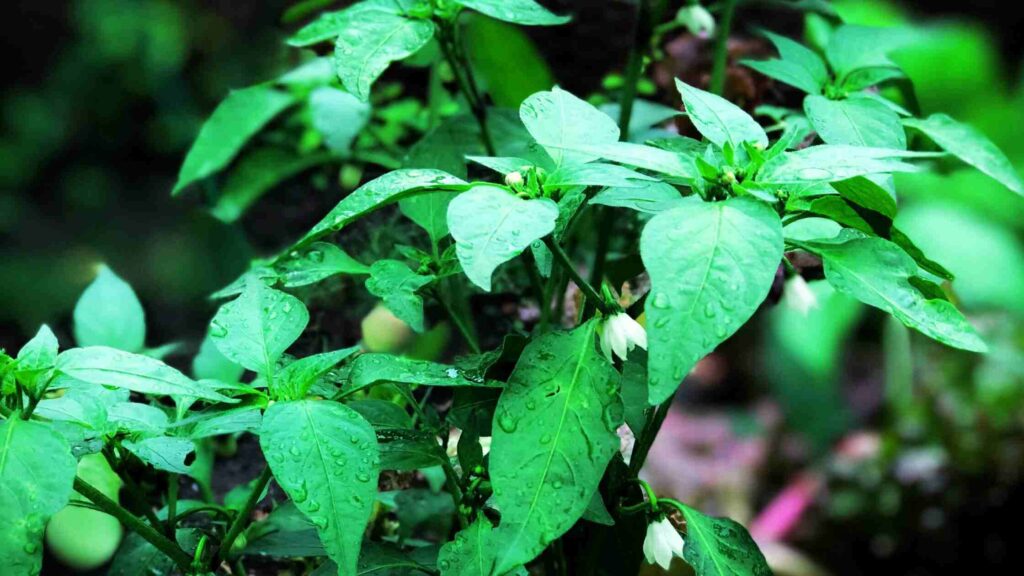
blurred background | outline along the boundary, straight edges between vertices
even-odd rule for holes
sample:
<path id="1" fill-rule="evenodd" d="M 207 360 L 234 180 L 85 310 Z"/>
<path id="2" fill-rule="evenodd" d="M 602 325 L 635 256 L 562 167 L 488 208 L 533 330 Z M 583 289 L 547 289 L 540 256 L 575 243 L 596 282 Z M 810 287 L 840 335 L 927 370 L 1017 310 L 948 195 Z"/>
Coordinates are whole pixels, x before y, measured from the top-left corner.
<path id="1" fill-rule="evenodd" d="M 991 353 L 983 357 L 957 352 L 922 339 L 820 283 L 813 284 L 820 305 L 804 316 L 783 297 L 699 366 L 688 380 L 655 448 L 646 475 L 658 490 L 750 525 L 780 574 L 853 574 L 879 570 L 902 574 L 949 574 L 1022 565 L 1024 550 L 1015 544 L 1015 522 L 1024 508 L 1024 200 L 973 170 L 899 176 L 900 225 L 927 253 L 956 274 L 955 296 L 990 343 Z M 245 271 L 249 260 L 285 245 L 331 204 L 295 207 L 302 186 L 267 194 L 272 209 L 257 209 L 230 225 L 210 215 L 195 194 L 172 200 L 170 193 L 181 161 L 199 127 L 227 91 L 273 78 L 300 63 L 301 55 L 282 42 L 296 26 L 284 22 L 288 1 L 170 0 L 10 1 L 0 27 L 6 70 L 0 95 L 0 347 L 14 352 L 45 321 L 69 344 L 70 310 L 103 262 L 133 285 L 146 309 L 151 343 L 198 342 L 215 307 L 207 296 Z M 1024 40 L 1020 7 L 1008 2 L 845 1 L 834 4 L 846 21 L 881 26 L 912 25 L 922 32 L 917 43 L 894 58 L 914 80 L 923 114 L 941 111 L 982 129 L 1024 172 Z M 542 58 L 534 69 L 506 68 L 506 76 L 527 75 L 538 83 L 554 80 L 575 93 L 608 95 L 631 42 L 622 24 L 634 10 L 626 0 L 560 0 L 545 5 L 577 16 L 568 27 L 527 31 Z M 807 25 L 802 14 L 765 8 L 742 10 L 736 36 L 737 51 L 757 26 L 800 36 Z M 657 76 L 685 74 L 696 66 L 684 35 L 667 41 L 663 59 L 653 65 L 647 98 L 663 95 Z M 477 59 L 486 59 L 487 31 L 470 46 Z M 730 83 L 754 82 L 738 69 Z"/>

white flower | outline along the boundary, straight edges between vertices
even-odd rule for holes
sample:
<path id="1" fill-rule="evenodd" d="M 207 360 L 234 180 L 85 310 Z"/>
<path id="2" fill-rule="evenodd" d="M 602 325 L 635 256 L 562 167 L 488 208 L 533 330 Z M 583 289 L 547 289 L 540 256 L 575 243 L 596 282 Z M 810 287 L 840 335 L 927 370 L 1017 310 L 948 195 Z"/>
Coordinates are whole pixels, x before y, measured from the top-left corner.
<path id="1" fill-rule="evenodd" d="M 515 171 L 508 173 L 505 177 L 505 181 L 506 185 L 513 188 L 521 185 L 524 183 L 524 179 L 522 175 L 519 171 Z"/>
<path id="2" fill-rule="evenodd" d="M 668 570 L 671 564 L 673 555 L 682 558 L 684 542 L 679 533 L 667 518 L 663 518 L 649 524 L 643 546 L 643 551 L 648 563 L 660 565 L 663 569 Z"/>
<path id="3" fill-rule="evenodd" d="M 714 17 L 702 6 L 698 4 L 694 4 L 682 8 L 677 12 L 676 21 L 684 26 L 689 30 L 691 34 L 702 37 L 710 37 L 714 35 L 716 23 Z"/>
<path id="4" fill-rule="evenodd" d="M 613 361 L 613 353 L 622 359 L 626 361 L 627 353 L 637 346 L 645 350 L 647 349 L 647 337 L 645 328 L 624 312 L 620 312 L 609 317 L 603 323 L 601 334 L 601 349 L 609 361 Z"/>
<path id="5" fill-rule="evenodd" d="M 786 301 L 789 306 L 803 315 L 806 316 L 810 310 L 818 307 L 818 302 L 817 297 L 808 284 L 801 276 L 796 275 L 787 282 L 785 287 Z"/>

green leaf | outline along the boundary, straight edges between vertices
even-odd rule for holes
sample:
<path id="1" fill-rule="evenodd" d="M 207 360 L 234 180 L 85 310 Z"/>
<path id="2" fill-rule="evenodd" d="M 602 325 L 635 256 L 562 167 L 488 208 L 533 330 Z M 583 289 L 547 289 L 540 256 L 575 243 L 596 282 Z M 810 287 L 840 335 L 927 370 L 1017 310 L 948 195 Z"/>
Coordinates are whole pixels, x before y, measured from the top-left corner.
<path id="1" fill-rule="evenodd" d="M 378 438 L 380 442 L 380 468 L 384 470 L 409 471 L 439 466 L 448 458 L 438 443 L 436 437 L 423 432 L 406 430 L 402 431 L 391 430 L 378 432 Z"/>
<path id="2" fill-rule="evenodd" d="M 41 568 L 43 535 L 47 520 L 64 507 L 70 499 L 77 464 L 66 441 L 49 426 L 13 417 L 0 423 L 0 560 L 5 574 L 38 574 Z"/>
<path id="3" fill-rule="evenodd" d="M 315 242 L 306 249 L 293 255 L 289 258 L 278 263 L 275 268 L 284 287 L 298 287 L 316 283 L 333 276 L 341 274 L 348 275 L 366 275 L 370 273 L 369 267 L 351 257 L 337 245 L 325 242 Z"/>
<path id="4" fill-rule="evenodd" d="M 110 428 L 110 421 L 104 400 L 90 390 L 83 388 L 67 390 L 61 397 L 44 399 L 40 401 L 34 414 L 40 417 L 57 422 L 70 422 L 83 427 L 87 430 L 87 437 L 98 437 L 106 433 Z"/>
<path id="5" fill-rule="evenodd" d="M 501 523 L 495 534 L 500 545 L 489 553 L 498 555 L 494 573 L 503 574 L 537 557 L 547 546 L 574 525 L 588 507 L 608 463 L 620 445 L 615 431 L 622 421 L 622 404 L 618 394 L 618 374 L 595 347 L 595 322 L 590 322 L 570 332 L 552 332 L 539 337 L 526 347 L 499 400 L 494 422 L 490 467 L 495 506 L 501 511 Z"/>
<path id="6" fill-rule="evenodd" d="M 651 182 L 642 187 L 634 187 L 624 188 L 616 187 L 606 188 L 597 193 L 589 203 L 609 206 L 627 208 L 641 212 L 653 214 L 675 207 L 683 199 L 678 190 L 671 185 L 663 182 Z"/>
<path id="7" fill-rule="evenodd" d="M 345 359 L 358 351 L 358 345 L 348 348 L 309 356 L 290 363 L 281 370 L 278 379 L 277 390 L 272 390 L 272 394 L 276 399 L 289 400 L 296 400 L 304 398 L 313 384 L 322 376 Z"/>
<path id="8" fill-rule="evenodd" d="M 379 454 L 374 430 L 357 412 L 341 404 L 328 401 L 301 400 L 275 403 L 265 413 L 260 434 L 260 444 L 276 480 L 296 505 L 313 523 L 329 556 L 338 566 L 338 576 L 355 573 L 363 532 L 373 508 L 377 486 Z"/>
<path id="9" fill-rule="evenodd" d="M 572 150 L 595 157 L 661 173 L 685 181 L 691 180 L 697 176 L 697 171 L 690 156 L 674 151 L 660 149 L 645 145 L 626 142 L 611 142 L 599 144 L 593 144 L 585 142 L 558 145 L 568 150 Z"/>
<path id="10" fill-rule="evenodd" d="M 442 576 L 490 576 L 494 575 L 495 547 L 503 545 L 500 541 L 496 540 L 493 525 L 481 514 L 476 521 L 468 527 L 456 534 L 455 538 L 442 546 L 438 559 L 438 563 Z"/>
<path id="11" fill-rule="evenodd" d="M 515 171 L 532 167 L 532 162 L 523 158 L 513 157 L 467 156 L 466 160 L 479 164 L 492 170 L 503 176 Z"/>
<path id="12" fill-rule="evenodd" d="M 195 452 L 195 444 L 191 439 L 165 436 L 154 436 L 137 441 L 125 440 L 122 445 L 141 460 L 159 470 L 179 474 L 191 474 L 191 466 L 184 464 L 189 455 Z"/>
<path id="13" fill-rule="evenodd" d="M 187 429 L 187 437 L 196 440 L 215 436 L 245 432 L 258 433 L 262 422 L 260 407 L 255 405 L 248 405 L 235 408 L 207 410 L 175 423 L 175 427 L 183 427 Z"/>
<path id="14" fill-rule="evenodd" d="M 1014 192 L 1024 195 L 1024 184 L 1011 163 L 1001 150 L 985 136 L 970 126 L 956 121 L 944 114 L 934 114 L 925 119 L 906 119 L 904 124 L 923 133 L 943 149 L 1001 183 Z"/>
<path id="15" fill-rule="evenodd" d="M 114 424 L 121 430 L 131 433 L 140 433 L 150 435 L 162 434 L 170 424 L 167 414 L 157 407 L 136 402 L 121 402 L 108 407 L 106 411 L 110 423 Z"/>
<path id="16" fill-rule="evenodd" d="M 624 408 L 624 419 L 636 438 L 642 434 L 646 423 L 648 410 L 651 406 L 648 401 L 648 378 L 647 374 L 648 358 L 646 351 L 638 348 L 629 353 L 628 360 L 624 362 L 622 370 L 621 387 L 621 392 Z"/>
<path id="17" fill-rule="evenodd" d="M 56 337 L 47 325 L 42 325 L 35 336 L 19 350 L 15 367 L 15 376 L 30 395 L 34 397 L 43 392 L 53 375 L 53 371 L 58 353 L 59 345 Z"/>
<path id="18" fill-rule="evenodd" d="M 641 255 L 651 277 L 651 293 L 645 304 L 646 322 L 649 346 L 649 400 L 652 405 L 659 404 L 672 395 L 682 380 L 699 360 L 746 323 L 767 295 L 782 257 L 783 243 L 781 220 L 768 204 L 748 198 L 733 198 L 722 202 L 708 203 L 693 199 L 685 205 L 657 214 L 643 229 L 640 245 Z"/>
<path id="19" fill-rule="evenodd" d="M 598 159 L 599 155 L 572 150 L 568 146 L 580 144 L 593 145 L 617 142 L 621 133 L 614 120 L 588 103 L 556 86 L 550 91 L 536 93 L 527 98 L 520 107 L 520 116 L 528 131 L 553 159 L 557 166 L 586 163 Z"/>
<path id="20" fill-rule="evenodd" d="M 829 79 L 828 70 L 820 56 L 812 50 L 788 38 L 769 32 L 764 34 L 772 41 L 780 54 L 781 60 L 756 61 L 744 60 L 742 63 L 764 74 L 802 90 L 810 94 L 819 94 Z"/>
<path id="21" fill-rule="evenodd" d="M 858 205 L 881 214 L 891 219 L 895 217 L 897 208 L 895 193 L 895 185 L 891 176 L 872 175 L 857 177 L 851 179 L 834 182 L 831 185 L 842 197 Z"/>
<path id="22" fill-rule="evenodd" d="M 559 16 L 552 13 L 533 0 L 455 0 L 458 4 L 477 11 L 496 19 L 517 24 L 526 25 L 548 26 L 565 24 L 571 19 L 567 16 Z"/>
<path id="23" fill-rule="evenodd" d="M 371 12 L 381 12 L 387 15 L 401 15 L 412 6 L 414 2 L 409 0 L 363 0 L 354 4 L 343 10 L 323 13 L 315 20 L 302 28 L 287 41 L 289 45 L 295 47 L 303 47 L 323 42 L 332 41 L 346 29 L 354 19 L 360 18 Z"/>
<path id="24" fill-rule="evenodd" d="M 768 139 L 763 129 L 751 116 L 735 105 L 721 97 L 691 86 L 677 79 L 676 86 L 682 97 L 685 108 L 692 123 L 703 136 L 719 147 L 723 147 L 728 142 L 736 149 L 740 149 L 743 142 L 747 142 L 767 147 Z"/>
<path id="25" fill-rule="evenodd" d="M 296 248 L 304 246 L 330 233 L 339 231 L 345 226 L 366 214 L 389 203 L 398 201 L 417 192 L 444 189 L 457 190 L 466 185 L 465 181 L 440 170 L 422 169 L 402 169 L 390 172 L 359 187 L 340 202 L 299 242 Z"/>
<path id="26" fill-rule="evenodd" d="M 683 558 L 693 568 L 697 576 L 771 576 L 772 572 L 765 558 L 748 532 L 742 525 L 730 519 L 708 516 L 685 505 L 682 510 L 686 523 L 686 535 L 684 539 Z"/>
<path id="27" fill-rule="evenodd" d="M 654 182 L 658 182 L 657 179 L 620 166 L 595 162 L 581 165 L 565 165 L 548 174 L 544 181 L 544 187 L 601 186 L 612 186 L 630 188 L 637 188 L 647 186 Z"/>
<path id="28" fill-rule="evenodd" d="M 358 356 L 352 364 L 348 391 L 367 387 L 384 382 L 394 382 L 412 385 L 455 387 L 502 387 L 501 382 L 488 380 L 481 376 L 453 366 L 433 362 L 377 353 L 368 353 Z"/>
<path id="29" fill-rule="evenodd" d="M 808 95 L 804 101 L 804 110 L 809 121 L 822 140 L 828 144 L 842 144 L 883 148 L 905 149 L 907 145 L 905 132 L 897 114 L 878 100 L 855 95 L 843 100 L 831 100 L 821 95 Z"/>
<path id="30" fill-rule="evenodd" d="M 418 293 L 418 290 L 434 281 L 434 276 L 417 274 L 402 262 L 395 260 L 379 260 L 370 267 L 370 277 L 366 282 L 367 289 L 370 293 L 383 299 L 385 305 L 393 314 L 411 327 L 415 332 L 422 332 L 424 328 L 423 299 Z"/>
<path id="31" fill-rule="evenodd" d="M 408 57 L 416 53 L 434 37 L 435 25 L 429 20 L 413 19 L 379 10 L 369 11 L 342 11 L 344 21 L 335 45 L 334 66 L 338 76 L 347 90 L 364 102 L 368 100 L 372 85 L 391 63 Z"/>
<path id="32" fill-rule="evenodd" d="M 491 276 L 498 266 L 516 257 L 534 241 L 553 232 L 559 213 L 558 205 L 552 200 L 545 198 L 527 200 L 518 197 L 499 187 L 487 185 L 479 185 L 461 194 L 450 203 L 447 216 L 449 228 L 456 243 L 457 255 L 466 275 L 472 282 L 486 291 L 491 291 Z"/>
<path id="33" fill-rule="evenodd" d="M 290 295 L 270 288 L 260 281 L 247 282 L 241 296 L 221 306 L 210 325 L 210 336 L 221 353 L 230 360 L 265 377 L 273 385 L 276 362 L 290 345 L 294 343 L 302 333 L 309 321 L 308 311 L 301 301 Z"/>
<path id="34" fill-rule="evenodd" d="M 95 279 L 80 296 L 73 313 L 73 330 L 76 341 L 80 346 L 109 346 L 131 352 L 139 352 L 144 346 L 146 329 L 144 311 L 133 289 L 123 280 L 105 265 L 101 265 Z"/>
<path id="35" fill-rule="evenodd" d="M 781 184 L 791 184 L 833 182 L 862 176 L 900 172 L 915 172 L 921 169 L 900 159 L 935 156 L 935 154 L 911 152 L 891 149 L 844 145 L 819 145 L 795 151 L 785 152 L 766 162 L 757 175 L 757 182 Z"/>
<path id="36" fill-rule="evenodd" d="M 468 18 L 463 25 L 463 38 L 469 62 L 475 75 L 496 107 L 517 109 L 528 96 L 538 91 L 547 89 L 555 84 L 554 75 L 543 54 L 526 30 L 518 26 L 485 17 Z M 500 38 L 501 42 L 494 42 L 493 38 Z"/>
<path id="37" fill-rule="evenodd" d="M 841 80 L 852 73 L 861 69 L 876 68 L 897 69 L 895 63 L 886 55 L 911 39 L 907 33 L 899 30 L 852 25 L 843 25 L 833 32 L 825 51 L 826 56 L 837 76 Z"/>
<path id="38" fill-rule="evenodd" d="M 323 135 L 327 148 L 337 154 L 348 155 L 353 141 L 370 119 L 371 111 L 370 106 L 347 92 L 331 87 L 316 88 L 309 96 L 309 102 L 312 126 Z"/>
<path id="39" fill-rule="evenodd" d="M 918 266 L 911 257 L 898 246 L 881 238 L 869 237 L 847 230 L 834 241 L 819 241 L 798 243 L 804 248 L 822 256 L 826 277 L 836 290 L 889 313 L 909 327 L 947 345 L 976 352 L 985 352 L 988 348 L 973 328 L 953 304 L 945 300 L 927 298 L 911 282 L 917 274 Z"/>
<path id="40" fill-rule="evenodd" d="M 203 383 L 193 381 L 177 370 L 156 359 L 103 346 L 94 346 L 64 351 L 58 356 L 56 366 L 58 371 L 74 379 L 91 384 L 122 388 L 144 394 L 175 396 L 186 396 L 220 402 L 232 403 L 237 401 L 222 395 Z"/>
<path id="41" fill-rule="evenodd" d="M 437 244 L 449 233 L 447 222 L 447 210 L 450 203 L 458 193 L 452 192 L 438 192 L 436 193 L 415 196 L 399 201 L 399 207 L 403 214 L 425 230 L 431 238 L 432 243 Z"/>
<path id="42" fill-rule="evenodd" d="M 429 168 L 443 170 L 461 178 L 467 178 L 466 160 L 468 156 L 478 156 L 487 153 L 481 134 L 479 123 L 473 115 L 466 113 L 447 119 L 421 139 L 411 148 L 403 164 L 409 168 Z M 536 146 L 514 110 L 488 108 L 487 113 L 487 125 L 497 155 L 509 157 L 522 157 L 528 159 L 519 166 L 537 164 L 545 168 L 552 162 L 544 151 Z"/>
<path id="43" fill-rule="evenodd" d="M 280 184 L 312 168 L 330 162 L 335 157 L 328 153 L 318 153 L 306 155 L 298 155 L 291 151 L 278 147 L 268 147 L 254 148 L 251 152 L 244 153 L 227 176 L 221 191 L 210 211 L 213 216 L 222 222 L 231 223 L 236 221 L 259 199 Z"/>
<path id="44" fill-rule="evenodd" d="M 192 183 L 215 174 L 230 163 L 250 139 L 279 114 L 295 102 L 292 96 L 266 85 L 259 85 L 232 91 L 218 106 L 203 126 L 189 151 L 181 168 L 172 195 L 176 195 Z"/>

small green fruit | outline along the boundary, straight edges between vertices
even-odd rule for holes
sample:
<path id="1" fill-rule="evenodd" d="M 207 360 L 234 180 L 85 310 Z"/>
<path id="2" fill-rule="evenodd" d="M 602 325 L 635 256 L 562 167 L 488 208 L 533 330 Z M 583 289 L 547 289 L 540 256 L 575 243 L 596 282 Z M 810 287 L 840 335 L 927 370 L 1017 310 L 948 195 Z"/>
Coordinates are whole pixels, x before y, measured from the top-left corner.
<path id="1" fill-rule="evenodd" d="M 378 304 L 363 320 L 361 324 L 363 339 L 363 347 L 370 352 L 396 353 L 400 352 L 407 346 L 413 335 L 411 328 L 382 305 Z"/>
<path id="2" fill-rule="evenodd" d="M 77 571 L 92 571 L 108 563 L 119 547 L 123 534 L 123 527 L 114 517 L 99 511 L 68 505 L 51 518 L 46 529 L 46 542 L 52 554 L 63 564 Z M 77 475 L 95 487 L 106 496 L 116 501 L 122 481 L 111 469 L 101 454 L 83 456 L 78 465 Z M 85 499 L 76 493 L 73 498 L 80 501 Z"/>

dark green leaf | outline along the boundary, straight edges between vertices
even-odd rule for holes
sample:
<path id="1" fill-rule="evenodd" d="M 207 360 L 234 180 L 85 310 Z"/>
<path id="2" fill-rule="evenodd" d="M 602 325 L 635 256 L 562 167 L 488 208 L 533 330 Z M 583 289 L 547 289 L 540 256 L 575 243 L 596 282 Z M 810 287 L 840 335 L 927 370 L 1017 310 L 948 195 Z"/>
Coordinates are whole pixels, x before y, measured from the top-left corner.
<path id="1" fill-rule="evenodd" d="M 289 363 L 279 372 L 277 390 L 272 390 L 272 397 L 283 400 L 295 400 L 304 398 L 315 381 L 345 359 L 359 350 L 358 345 L 344 349 L 313 355 Z"/>
<path id="2" fill-rule="evenodd" d="M 840 100 L 832 100 L 820 95 L 808 95 L 804 101 L 804 110 L 809 121 L 822 140 L 828 144 L 842 144 L 883 148 L 906 149 L 906 136 L 898 115 L 888 107 L 874 99 L 856 95 Z"/>
<path id="3" fill-rule="evenodd" d="M 435 27 L 430 20 L 414 19 L 383 11 L 342 11 L 350 16 L 344 23 L 335 45 L 334 67 L 345 88 L 364 102 L 368 100 L 372 85 L 392 62 L 404 59 L 416 53 L 433 38 Z"/>
<path id="4" fill-rule="evenodd" d="M 365 275 L 370 273 L 370 268 L 350 256 L 336 245 L 325 242 L 315 242 L 302 252 L 293 255 L 277 264 L 275 268 L 283 285 L 287 287 L 298 287 L 316 283 L 333 276 L 341 274 L 348 275 Z"/>
<path id="5" fill-rule="evenodd" d="M 402 262 L 395 260 L 379 260 L 371 266 L 370 277 L 366 282 L 367 289 L 370 293 L 382 298 L 385 306 L 397 317 L 407 324 L 416 332 L 422 332 L 424 328 L 423 305 L 422 297 L 417 293 L 419 289 L 433 282 L 435 277 L 431 275 L 418 275 Z"/>
<path id="6" fill-rule="evenodd" d="M 683 507 L 683 514 L 686 520 L 686 533 L 683 555 L 685 561 L 693 567 L 697 576 L 771 576 L 772 572 L 757 545 L 744 527 L 730 519 L 707 516 L 689 507 Z"/>
<path id="7" fill-rule="evenodd" d="M 552 13 L 533 0 L 454 0 L 459 4 L 497 19 L 517 24 L 545 26 L 564 24 L 571 19 L 566 16 L 558 16 Z"/>
<path id="8" fill-rule="evenodd" d="M 751 116 L 735 105 L 721 97 L 691 86 L 677 79 L 676 86 L 682 97 L 689 118 L 700 133 L 711 142 L 721 148 L 728 142 L 735 149 L 740 149 L 742 143 L 747 142 L 767 147 L 768 139 L 763 129 Z"/>
<path id="9" fill-rule="evenodd" d="M 126 440 L 122 445 L 146 464 L 152 465 L 156 469 L 178 474 L 191 474 L 191 467 L 185 463 L 189 455 L 195 452 L 195 444 L 191 439 L 165 436 L 156 436 L 136 441 Z"/>

